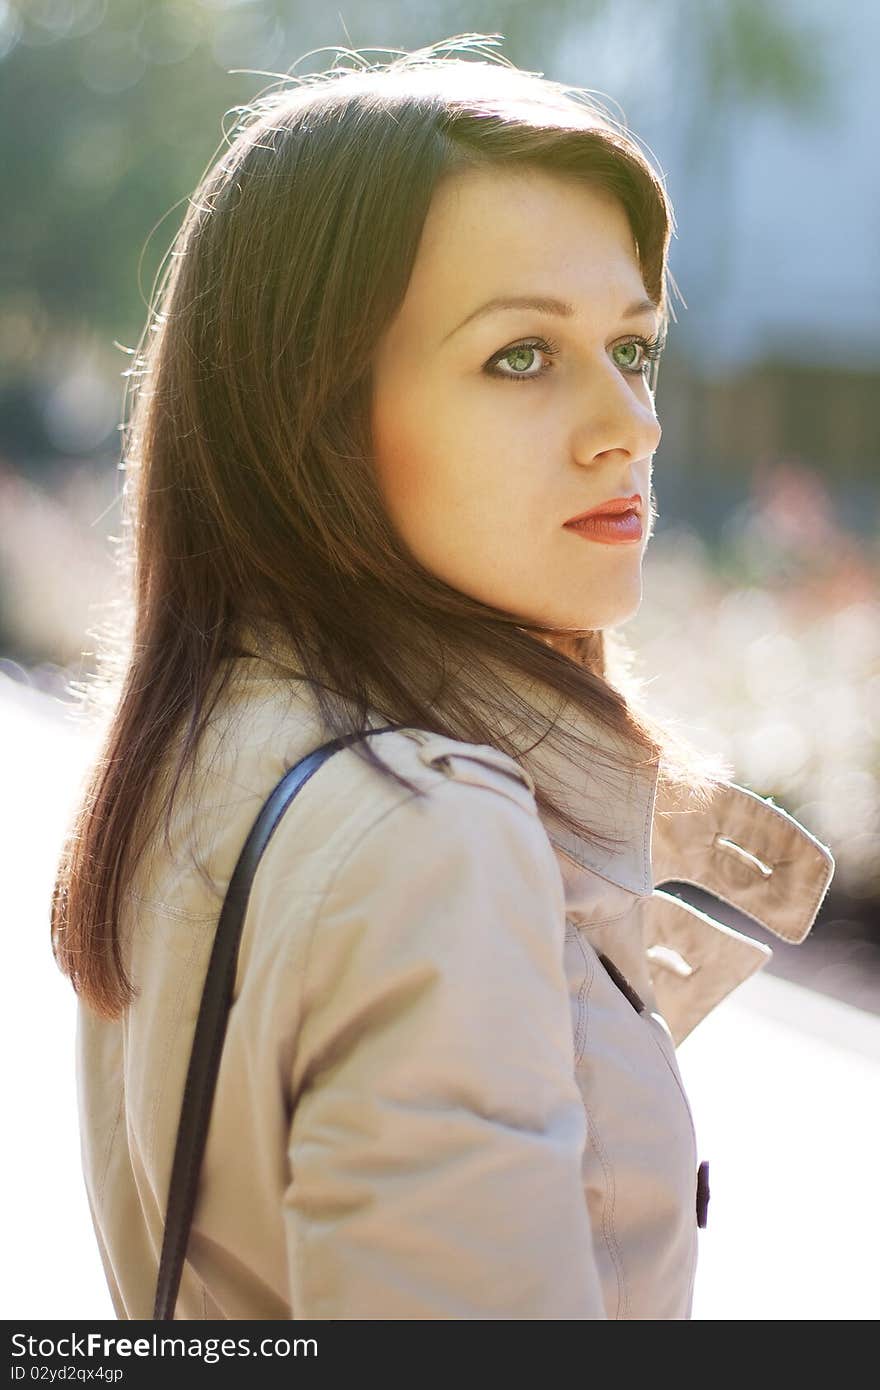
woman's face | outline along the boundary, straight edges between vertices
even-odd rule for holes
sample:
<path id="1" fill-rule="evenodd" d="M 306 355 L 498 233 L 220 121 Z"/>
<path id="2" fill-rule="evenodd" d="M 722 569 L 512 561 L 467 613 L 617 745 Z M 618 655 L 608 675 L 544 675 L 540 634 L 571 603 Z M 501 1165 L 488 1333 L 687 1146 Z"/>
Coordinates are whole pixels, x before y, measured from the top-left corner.
<path id="1" fill-rule="evenodd" d="M 641 565 L 652 525 L 651 464 L 661 433 L 645 372 L 650 362 L 634 338 L 652 339 L 660 324 L 653 311 L 626 312 L 646 295 L 626 214 L 611 196 L 554 173 L 492 170 L 450 175 L 435 192 L 403 304 L 377 347 L 373 383 L 372 429 L 380 489 L 394 527 L 423 568 L 469 596 L 535 622 L 574 630 L 605 628 L 633 616 L 641 600 Z M 642 498 L 642 538 L 609 545 L 564 528 L 565 521 L 608 500 L 635 494 Z M 532 305 L 479 311 L 490 299 L 549 298 L 571 305 L 570 315 Z"/>

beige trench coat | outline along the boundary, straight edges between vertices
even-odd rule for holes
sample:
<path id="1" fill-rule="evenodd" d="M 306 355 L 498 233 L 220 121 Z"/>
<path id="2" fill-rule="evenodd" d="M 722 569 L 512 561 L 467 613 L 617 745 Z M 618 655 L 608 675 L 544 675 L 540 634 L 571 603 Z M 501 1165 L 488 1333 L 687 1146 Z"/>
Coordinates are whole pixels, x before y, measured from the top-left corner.
<path id="1" fill-rule="evenodd" d="M 656 766 L 623 775 L 562 768 L 572 802 L 627 839 L 624 847 L 607 855 L 538 816 L 526 760 L 414 729 L 372 734 L 380 755 L 430 794 L 424 799 L 381 777 L 345 747 L 323 765 L 288 808 L 259 865 L 245 922 L 232 1007 L 176 1316 L 180 1319 L 684 1319 L 691 1315 L 697 1252 L 697 1141 L 674 1050 L 702 1018 L 772 955 L 768 948 L 653 886 L 672 878 L 698 884 L 793 944 L 809 932 L 835 867 L 828 849 L 779 807 L 730 782 L 709 810 L 658 805 Z M 222 897 L 242 845 L 268 793 L 288 767 L 328 738 L 305 682 L 278 682 L 266 660 L 241 657 L 233 689 L 215 713 L 199 755 L 197 791 L 177 802 L 170 853 L 159 843 L 134 879 L 122 928 L 127 963 L 141 994 L 122 1022 L 106 1022 L 78 1006 L 77 1076 L 85 1183 L 94 1227 L 117 1317 L 151 1318 L 180 1104 L 198 1007 Z"/>

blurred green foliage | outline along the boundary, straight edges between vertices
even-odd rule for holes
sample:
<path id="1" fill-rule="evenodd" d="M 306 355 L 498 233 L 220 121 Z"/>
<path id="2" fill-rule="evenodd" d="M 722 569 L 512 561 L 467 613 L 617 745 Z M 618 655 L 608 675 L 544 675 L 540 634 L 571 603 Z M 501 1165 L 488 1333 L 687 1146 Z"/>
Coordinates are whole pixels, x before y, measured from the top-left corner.
<path id="1" fill-rule="evenodd" d="M 326 11 L 300 0 L 0 0 L 0 131 L 7 195 L 0 205 L 0 237 L 6 253 L 0 301 L 10 326 L 0 336 L 0 380 L 28 365 L 47 331 L 88 324 L 112 338 L 132 342 L 140 331 L 153 278 L 181 215 L 181 205 L 223 140 L 224 115 L 274 81 L 267 75 L 324 68 L 333 58 L 327 47 L 418 47 L 467 30 L 500 35 L 503 57 L 556 78 L 591 85 L 592 75 L 571 52 L 611 7 L 611 0 L 472 0 L 433 0 L 432 4 L 382 0 Z M 645 43 L 645 61 L 655 63 L 657 35 L 686 72 L 693 97 L 692 131 L 701 138 L 738 103 L 758 101 L 803 108 L 822 91 L 821 50 L 803 24 L 751 0 L 669 0 L 633 19 L 632 44 Z"/>

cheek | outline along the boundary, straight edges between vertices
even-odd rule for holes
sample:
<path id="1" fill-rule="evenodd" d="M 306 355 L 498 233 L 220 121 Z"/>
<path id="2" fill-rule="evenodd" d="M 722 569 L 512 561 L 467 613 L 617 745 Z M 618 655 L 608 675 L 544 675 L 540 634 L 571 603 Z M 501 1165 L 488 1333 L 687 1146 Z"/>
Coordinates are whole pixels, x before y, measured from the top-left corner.
<path id="1" fill-rule="evenodd" d="M 504 437 L 504 418 L 485 419 L 485 410 L 468 409 L 467 401 L 438 399 L 436 395 L 398 392 L 397 400 L 405 399 L 406 404 L 386 407 L 381 401 L 373 412 L 373 437 L 378 481 L 386 506 L 399 532 L 411 543 L 444 536 L 448 541 L 453 532 L 491 529 L 494 519 L 515 510 L 522 489 L 517 487 L 517 462 L 512 443 Z"/>
<path id="2" fill-rule="evenodd" d="M 378 482 L 393 527 L 417 561 L 432 574 L 470 596 L 505 609 L 525 609 L 541 576 L 547 574 L 546 530 L 548 479 L 542 475 L 553 448 L 545 433 L 537 440 L 524 425 L 524 414 L 506 406 L 503 388 L 493 396 L 463 390 L 441 396 L 439 392 L 398 390 L 373 407 L 373 439 Z M 507 387 L 511 395 L 528 387 Z"/>

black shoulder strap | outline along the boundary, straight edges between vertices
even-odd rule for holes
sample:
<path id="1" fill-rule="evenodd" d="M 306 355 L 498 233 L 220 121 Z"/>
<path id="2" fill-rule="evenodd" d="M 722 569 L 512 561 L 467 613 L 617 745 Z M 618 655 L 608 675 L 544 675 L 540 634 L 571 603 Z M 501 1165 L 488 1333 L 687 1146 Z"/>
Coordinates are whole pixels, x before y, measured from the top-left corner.
<path id="1" fill-rule="evenodd" d="M 239 942 L 253 876 L 260 858 L 286 809 L 300 789 L 331 754 L 363 736 L 354 734 L 333 739 L 303 758 L 283 775 L 263 806 L 249 834 L 232 874 L 220 916 L 207 972 L 182 1101 L 169 1193 L 153 1320 L 173 1320 L 192 1217 L 235 978 Z M 403 726 L 387 725 L 366 732 L 383 732 Z"/>

